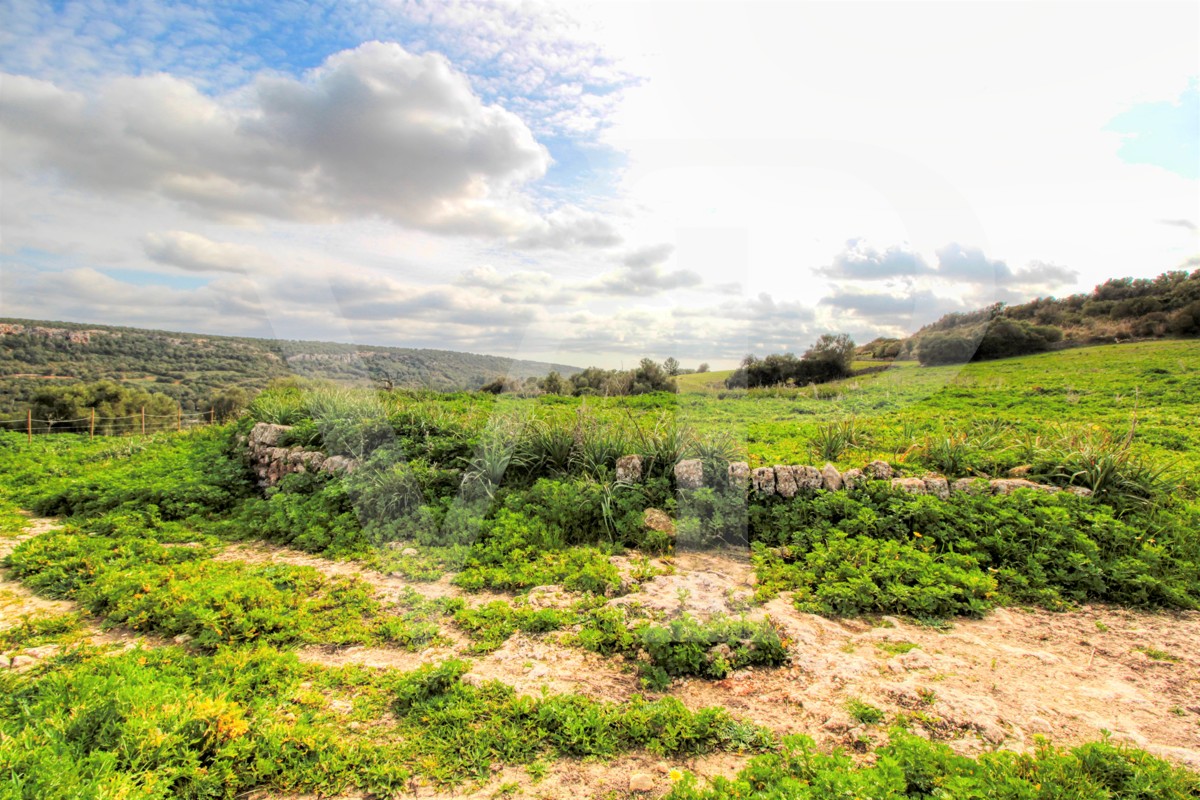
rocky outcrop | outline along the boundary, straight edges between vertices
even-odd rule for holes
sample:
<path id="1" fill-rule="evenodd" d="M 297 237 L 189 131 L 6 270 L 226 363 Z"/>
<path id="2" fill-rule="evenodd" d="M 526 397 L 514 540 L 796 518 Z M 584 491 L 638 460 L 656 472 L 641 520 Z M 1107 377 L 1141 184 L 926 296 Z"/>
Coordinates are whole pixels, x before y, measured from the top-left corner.
<path id="1" fill-rule="evenodd" d="M 248 454 L 251 465 L 261 487 L 272 487 L 289 474 L 320 472 L 334 474 L 354 472 L 358 461 L 342 456 L 327 456 L 317 451 L 306 450 L 300 447 L 279 447 L 285 433 L 292 427 L 259 422 L 253 427 L 248 437 Z"/>

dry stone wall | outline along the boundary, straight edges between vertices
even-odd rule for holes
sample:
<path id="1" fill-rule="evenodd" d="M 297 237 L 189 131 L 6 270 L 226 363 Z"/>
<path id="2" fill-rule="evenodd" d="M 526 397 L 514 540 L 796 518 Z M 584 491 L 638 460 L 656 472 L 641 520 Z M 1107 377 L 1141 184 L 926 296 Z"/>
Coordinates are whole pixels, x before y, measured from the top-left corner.
<path id="1" fill-rule="evenodd" d="M 733 462 L 728 465 L 728 480 L 761 496 L 777 495 L 787 499 L 817 491 L 853 490 L 865 480 L 887 480 L 895 488 L 914 494 L 929 494 L 945 499 L 955 492 L 975 494 L 1010 494 L 1019 489 L 1031 489 L 1051 493 L 1065 491 L 1088 497 L 1091 491 L 1081 487 L 1062 488 L 1016 478 L 984 479 L 963 478 L 951 482 L 944 476 L 932 474 L 900 477 L 886 461 L 872 461 L 860 469 L 855 468 L 842 472 L 828 462 L 821 469 L 811 465 L 781 465 L 751 469 L 746 462 Z M 356 460 L 340 456 L 331 456 L 298 447 L 282 447 L 278 444 L 291 427 L 260 422 L 253 427 L 248 438 L 249 459 L 262 487 L 274 486 L 286 475 L 305 472 L 350 473 L 359 465 Z M 702 488 L 704 484 L 703 463 L 698 459 L 686 459 L 675 465 L 674 472 L 677 487 L 686 490 Z M 643 459 L 638 455 L 630 454 L 617 459 L 617 481 L 636 483 L 644 479 Z"/>
<path id="2" fill-rule="evenodd" d="M 930 494 L 946 500 L 954 492 L 977 494 L 1009 494 L 1018 489 L 1032 489 L 1049 493 L 1064 491 L 1083 496 L 1090 496 L 1092 491 L 1081 487 L 1062 488 L 1021 479 L 1003 479 L 967 478 L 951 481 L 942 475 L 930 474 L 919 477 L 899 477 L 887 462 L 873 461 L 863 467 L 840 472 L 832 463 L 826 463 L 822 469 L 809 465 L 780 465 L 750 469 L 746 462 L 733 462 L 728 465 L 728 476 L 731 483 L 749 488 L 755 494 L 765 496 L 777 495 L 789 499 L 798 495 L 818 491 L 833 491 L 852 490 L 866 480 L 888 480 L 894 488 L 916 494 Z M 680 461 L 675 468 L 676 485 L 682 489 L 695 489 L 704 486 L 702 463 L 698 458 Z M 618 464 L 627 464 L 623 474 L 619 465 L 618 480 L 623 480 L 622 475 L 641 475 L 641 462 L 639 456 L 624 456 Z M 636 470 L 630 468 L 631 459 L 636 461 Z"/>
<path id="3" fill-rule="evenodd" d="M 258 478 L 259 485 L 263 488 L 273 486 L 288 474 L 319 472 L 335 474 L 352 472 L 357 466 L 358 461 L 341 456 L 328 456 L 316 451 L 306 450 L 298 446 L 288 447 L 278 446 L 284 435 L 293 426 L 279 425 L 260 422 L 253 427 L 248 437 L 248 453 L 252 468 Z"/>

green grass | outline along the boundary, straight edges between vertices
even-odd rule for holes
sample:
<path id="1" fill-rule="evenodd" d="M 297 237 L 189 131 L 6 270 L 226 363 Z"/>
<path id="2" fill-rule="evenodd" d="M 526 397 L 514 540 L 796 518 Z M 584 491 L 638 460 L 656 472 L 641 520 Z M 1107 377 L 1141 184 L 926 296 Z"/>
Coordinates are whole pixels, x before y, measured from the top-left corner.
<path id="1" fill-rule="evenodd" d="M 352 787 L 389 797 L 411 789 L 414 778 L 445 787 L 491 777 L 493 764 L 535 764 L 548 758 L 608 758 L 633 749 L 675 757 L 720 750 L 763 751 L 774 742 L 763 730 L 737 722 L 721 709 L 688 710 L 675 699 L 607 704 L 572 695 L 524 698 L 498 682 L 474 688 L 458 681 L 469 665 L 456 660 L 406 673 L 355 668 L 327 669 L 299 664 L 294 655 L 265 647 L 222 651 L 209 657 L 167 647 L 151 651 L 137 650 L 115 655 L 84 647 L 47 661 L 30 673 L 0 672 L 0 774 L 6 775 L 6 797 L 235 798 L 250 789 L 336 794 Z"/>
<path id="2" fill-rule="evenodd" d="M 625 659 L 652 689 L 666 689 L 674 678 L 720 679 L 736 669 L 786 664 L 790 644 L 769 620 L 645 618 L 606 605 L 606 597 L 636 590 L 653 570 L 623 578 L 609 558 L 630 546 L 662 551 L 671 540 L 643 529 L 642 511 L 653 506 L 679 518 L 678 536 L 692 543 L 752 540 L 760 600 L 788 590 L 799 609 L 832 615 L 899 613 L 922 620 L 981 614 L 1001 603 L 1065 607 L 1095 599 L 1133 607 L 1200 606 L 1200 437 L 1187 422 L 1200 416 L 1200 342 L 1159 342 L 1075 350 L 945 369 L 906 365 L 815 388 L 725 391 L 720 373 L 683 376 L 681 394 L 586 399 L 293 390 L 261 397 L 254 409 L 263 419 L 297 421 L 293 442 L 364 459 L 351 477 L 293 476 L 263 495 L 244 470 L 239 440 L 253 420 L 202 431 L 116 440 L 0 435 L 0 536 L 21 530 L 20 508 L 65 517 L 66 527 L 21 544 L 6 561 L 12 575 L 41 595 L 72 600 L 100 623 L 190 639 L 187 647 L 113 654 L 78 645 L 86 623 L 81 614 L 31 616 L 0 634 L 0 651 L 57 643 L 62 649 L 25 671 L 0 670 L 0 768 L 17 796 L 232 797 L 258 787 L 281 792 L 412 792 L 416 780 L 445 785 L 491 777 L 493 764 L 528 765 L 533 773 L 557 757 L 609 757 L 634 749 L 679 757 L 719 749 L 763 752 L 742 775 L 708 789 L 686 778 L 669 795 L 674 799 L 807 797 L 1198 797 L 1195 778 L 1139 752 L 1104 744 L 966 759 L 897 729 L 864 767 L 793 738 L 785 745 L 722 710 L 688 711 L 671 698 L 607 705 L 575 696 L 520 697 L 503 684 L 464 685 L 465 663 L 451 662 L 406 673 L 304 666 L 287 650 L 302 644 L 379 644 L 420 649 L 437 640 L 438 624 L 454 624 L 485 654 L 520 630 Z M 1012 496 L 912 496 L 877 481 L 852 491 L 749 501 L 717 480 L 733 453 L 757 464 L 832 462 L 846 468 L 879 457 L 910 472 L 1001 475 L 1014 468 L 1041 480 L 1097 487 L 1095 499 L 1020 491 Z M 450 570 L 461 589 L 514 592 L 515 599 L 477 606 L 410 595 L 384 604 L 361 579 L 329 578 L 310 568 L 216 560 L 225 541 L 263 539 L 429 581 Z M 701 456 L 712 488 L 680 494 L 672 481 L 673 461 Z M 615 458 L 632 450 L 644 455 L 648 480 L 634 487 L 615 483 Z M 574 594 L 569 609 L 538 609 L 519 594 L 550 583 Z M 883 722 L 883 712 L 860 703 L 848 711 L 866 725 Z M 908 652 L 911 642 L 879 642 L 885 654 Z M 1148 658 L 1170 661 L 1172 653 L 1143 647 Z M 416 547 L 416 556 L 382 546 Z"/>
<path id="3" fill-rule="evenodd" d="M 937 797 L 1031 800 L 1035 798 L 1071 798 L 1081 800 L 1186 800 L 1200 796 L 1200 776 L 1157 759 L 1136 749 L 1098 741 L 1067 750 L 1042 744 L 1030 755 L 999 751 L 974 759 L 956 755 L 946 746 L 895 729 L 888 744 L 876 750 L 871 765 L 856 764 L 847 754 L 821 752 L 807 736 L 788 737 L 780 751 L 755 757 L 735 779 L 717 778 L 711 786 L 704 786 L 689 774 L 665 797 L 671 800 L 813 800 L 828 798 L 884 798 L 898 800 Z"/>

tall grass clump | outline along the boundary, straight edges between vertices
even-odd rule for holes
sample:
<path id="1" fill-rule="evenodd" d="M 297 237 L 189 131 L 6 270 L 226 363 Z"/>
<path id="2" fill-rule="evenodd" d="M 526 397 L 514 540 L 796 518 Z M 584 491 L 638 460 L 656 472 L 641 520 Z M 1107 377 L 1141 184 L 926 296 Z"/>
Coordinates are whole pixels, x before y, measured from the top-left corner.
<path id="1" fill-rule="evenodd" d="M 267 390 L 257 395 L 249 407 L 249 415 L 253 420 L 278 425 L 293 425 L 308 417 L 303 396 L 297 388 Z"/>
<path id="2" fill-rule="evenodd" d="M 645 430 L 635 423 L 631 425 L 633 432 L 633 446 L 644 460 L 644 469 L 646 474 L 663 476 L 669 475 L 677 463 L 685 458 L 694 447 L 698 440 L 694 432 L 689 426 L 679 423 L 671 414 L 660 414 L 649 430 Z"/>
<path id="3" fill-rule="evenodd" d="M 1169 467 L 1153 463 L 1135 453 L 1132 448 L 1136 426 L 1136 421 L 1125 436 L 1118 437 L 1107 431 L 1098 433 L 1094 431 L 1066 436 L 1055 445 L 1050 454 L 1058 466 L 1051 476 L 1065 484 L 1089 488 L 1096 498 L 1123 510 L 1154 505 L 1175 487 Z"/>
<path id="4" fill-rule="evenodd" d="M 809 449 L 815 457 L 828 461 L 837 461 L 847 449 L 861 447 L 869 443 L 870 437 L 863 422 L 853 417 L 841 420 L 820 424 L 808 438 Z"/>
<path id="5" fill-rule="evenodd" d="M 557 422 L 537 419 L 525 426 L 519 447 L 522 459 L 531 471 L 539 474 L 564 475 L 570 471 L 575 444 L 575 439 L 570 428 Z"/>
<path id="6" fill-rule="evenodd" d="M 527 423 L 523 420 L 497 418 L 492 425 L 485 429 L 477 441 L 472 455 L 468 458 L 464 472 L 464 487 L 473 486 L 478 488 L 489 497 L 493 496 L 496 488 L 500 485 L 509 469 L 524 470 L 530 465 L 528 461 L 529 455 L 518 447 Z"/>
<path id="7" fill-rule="evenodd" d="M 629 436 L 620 426 L 613 424 L 605 424 L 598 420 L 583 407 L 580 407 L 573 433 L 574 447 L 572 453 L 572 468 L 592 477 L 602 478 L 615 470 L 616 461 L 622 456 L 631 453 Z"/>

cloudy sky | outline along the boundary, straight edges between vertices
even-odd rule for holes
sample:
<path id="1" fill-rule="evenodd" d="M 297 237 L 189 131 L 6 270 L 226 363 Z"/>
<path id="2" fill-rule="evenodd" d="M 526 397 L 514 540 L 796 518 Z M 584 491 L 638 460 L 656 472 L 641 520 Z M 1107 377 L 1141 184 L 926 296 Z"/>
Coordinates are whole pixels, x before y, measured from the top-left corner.
<path id="1" fill-rule="evenodd" d="M 203 332 L 443 348 L 606 366 L 630 365 L 643 356 L 732 366 L 744 353 L 803 349 L 823 331 L 849 331 L 859 340 L 906 333 L 948 311 L 1084 290 L 1109 277 L 1200 267 L 1200 4 L 1185 3 L 631 2 L 565 3 L 371 0 L 253 4 L 0 0 L 0 315 L 146 326 Z"/>

